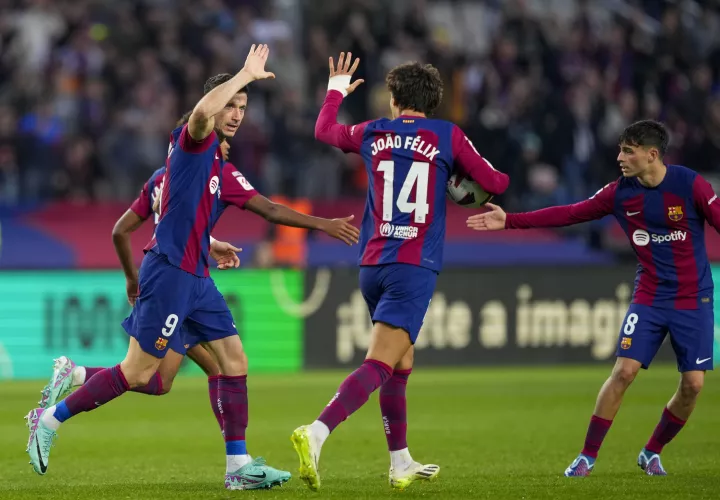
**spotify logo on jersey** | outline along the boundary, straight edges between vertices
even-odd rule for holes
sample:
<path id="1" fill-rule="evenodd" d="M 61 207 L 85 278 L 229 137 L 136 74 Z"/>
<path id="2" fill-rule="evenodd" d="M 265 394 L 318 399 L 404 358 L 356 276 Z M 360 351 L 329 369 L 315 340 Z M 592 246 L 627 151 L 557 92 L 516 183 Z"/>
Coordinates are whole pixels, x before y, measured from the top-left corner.
<path id="1" fill-rule="evenodd" d="M 650 234 L 646 231 L 641 229 L 637 229 L 632 235 L 632 239 L 635 245 L 640 246 L 645 246 L 649 244 L 650 240 Z"/>

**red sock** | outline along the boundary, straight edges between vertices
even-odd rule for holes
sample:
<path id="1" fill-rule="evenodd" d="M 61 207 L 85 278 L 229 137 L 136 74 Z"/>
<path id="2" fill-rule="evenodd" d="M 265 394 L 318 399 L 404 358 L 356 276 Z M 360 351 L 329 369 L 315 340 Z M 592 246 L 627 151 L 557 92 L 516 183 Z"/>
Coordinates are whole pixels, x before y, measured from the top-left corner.
<path id="1" fill-rule="evenodd" d="M 209 396 L 212 410 L 219 425 L 222 433 L 223 429 L 223 419 L 222 414 L 220 410 L 219 403 L 219 376 L 208 376 L 208 384 Z"/>
<path id="2" fill-rule="evenodd" d="M 612 424 L 612 420 L 605 419 L 592 415 L 585 440 L 584 447 L 581 453 L 592 458 L 597 458 L 598 452 L 606 435 Z"/>
<path id="3" fill-rule="evenodd" d="M 318 418 L 322 422 L 328 427 L 331 432 L 343 421 L 367 402 L 371 394 L 386 381 L 391 377 L 392 369 L 384 363 L 374 360 L 365 360 L 363 364 L 346 378 L 340 386 L 337 393 Z"/>
<path id="4" fill-rule="evenodd" d="M 646 450 L 656 454 L 660 454 L 664 446 L 670 442 L 680 431 L 687 422 L 678 418 L 671 413 L 666 407 L 663 411 L 661 418 L 645 447 Z"/>
<path id="5" fill-rule="evenodd" d="M 160 395 L 164 394 L 162 380 L 160 376 L 159 372 L 155 372 L 155 373 L 151 378 L 148 384 L 131 389 L 129 391 L 151 395 Z"/>
<path id="6" fill-rule="evenodd" d="M 86 372 L 84 384 L 85 383 L 94 375 L 105 368 L 99 367 L 85 367 L 85 374 Z"/>
<path id="7" fill-rule="evenodd" d="M 406 388 L 409 376 L 412 370 L 395 370 L 391 378 L 384 383 L 381 388 L 379 394 L 379 400 L 384 427 L 389 451 L 395 451 L 407 448 L 407 421 Z"/>

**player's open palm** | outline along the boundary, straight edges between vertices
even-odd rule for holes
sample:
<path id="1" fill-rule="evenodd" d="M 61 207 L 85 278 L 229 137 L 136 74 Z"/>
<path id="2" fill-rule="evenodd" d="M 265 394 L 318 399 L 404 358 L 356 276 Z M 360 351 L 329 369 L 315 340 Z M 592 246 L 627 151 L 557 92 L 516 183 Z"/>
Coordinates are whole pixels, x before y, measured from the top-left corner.
<path id="1" fill-rule="evenodd" d="M 354 215 L 352 215 L 347 217 L 327 220 L 326 226 L 322 229 L 325 233 L 350 245 L 358 242 L 360 233 L 359 229 L 349 223 L 354 219 Z"/>
<path id="2" fill-rule="evenodd" d="M 265 44 L 261 44 L 257 46 L 253 44 L 247 57 L 243 70 L 256 80 L 271 78 L 275 78 L 274 73 L 266 71 L 265 67 L 269 54 L 269 47 Z"/>
<path id="3" fill-rule="evenodd" d="M 353 63 L 352 58 L 352 53 L 348 51 L 347 55 L 343 52 L 341 52 L 336 67 L 332 57 L 329 58 L 330 80 L 331 84 L 336 83 L 346 90 L 346 94 L 350 94 L 360 85 L 365 81 L 362 79 L 357 80 L 351 84 L 350 82 L 352 77 L 359 65 L 360 59 L 357 57 Z"/>
<path id="4" fill-rule="evenodd" d="M 490 211 L 483 213 L 470 216 L 467 220 L 467 226 L 472 229 L 480 231 L 486 231 L 501 230 L 505 229 L 506 215 L 503 209 L 496 205 L 488 203 L 484 206 L 490 208 Z"/>
<path id="5" fill-rule="evenodd" d="M 225 270 L 239 267 L 240 263 L 240 260 L 237 253 L 242 251 L 242 249 L 236 247 L 226 242 L 214 241 L 211 243 L 210 256 L 217 261 L 217 268 L 221 270 Z"/>

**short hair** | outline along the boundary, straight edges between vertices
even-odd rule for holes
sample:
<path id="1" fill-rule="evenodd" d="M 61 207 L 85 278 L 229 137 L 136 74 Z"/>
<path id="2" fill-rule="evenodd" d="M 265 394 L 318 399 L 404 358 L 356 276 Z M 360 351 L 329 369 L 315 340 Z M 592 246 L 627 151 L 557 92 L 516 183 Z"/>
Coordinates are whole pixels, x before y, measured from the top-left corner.
<path id="1" fill-rule="evenodd" d="M 204 85 L 204 94 L 207 94 L 215 88 L 227 82 L 232 79 L 234 75 L 227 73 L 222 73 L 209 78 Z M 242 88 L 236 93 L 243 93 L 248 94 L 248 87 L 246 86 Z"/>
<path id="2" fill-rule="evenodd" d="M 193 112 L 193 110 L 190 110 L 183 115 L 178 122 L 177 121 L 176 127 L 182 126 L 189 122 L 189 119 Z"/>
<path id="3" fill-rule="evenodd" d="M 635 147 L 654 147 L 658 149 L 661 157 L 667 152 L 669 141 L 669 134 L 667 128 L 660 122 L 653 120 L 642 120 L 634 123 L 625 128 L 619 139 L 619 145 L 624 144 Z"/>
<path id="4" fill-rule="evenodd" d="M 390 71 L 386 78 L 386 83 L 396 106 L 403 110 L 410 110 L 423 113 L 428 116 L 433 114 L 442 101 L 443 91 L 443 82 L 439 72 L 433 65 L 416 62 L 411 62 L 397 66 Z"/>

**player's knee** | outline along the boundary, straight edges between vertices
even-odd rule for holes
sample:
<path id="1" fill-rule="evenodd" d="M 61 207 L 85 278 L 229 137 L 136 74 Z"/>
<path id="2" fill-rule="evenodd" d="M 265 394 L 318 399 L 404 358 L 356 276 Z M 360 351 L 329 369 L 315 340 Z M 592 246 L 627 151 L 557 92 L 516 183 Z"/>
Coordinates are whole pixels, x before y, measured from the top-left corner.
<path id="1" fill-rule="evenodd" d="M 694 399 L 698 396 L 702 389 L 704 385 L 704 381 L 703 377 L 683 377 L 680 388 L 680 392 L 685 399 Z"/>
<path id="2" fill-rule="evenodd" d="M 164 395 L 170 392 L 172 388 L 174 377 L 165 377 L 161 375 L 162 386 L 159 392 L 160 395 Z"/>
<path id="3" fill-rule="evenodd" d="M 638 372 L 638 367 L 628 364 L 620 364 L 615 367 L 613 371 L 612 376 L 613 381 L 626 387 L 630 385 L 634 380 Z"/>

